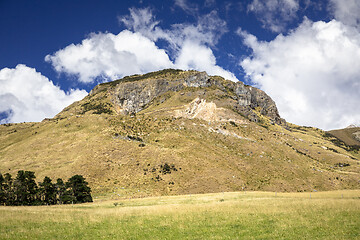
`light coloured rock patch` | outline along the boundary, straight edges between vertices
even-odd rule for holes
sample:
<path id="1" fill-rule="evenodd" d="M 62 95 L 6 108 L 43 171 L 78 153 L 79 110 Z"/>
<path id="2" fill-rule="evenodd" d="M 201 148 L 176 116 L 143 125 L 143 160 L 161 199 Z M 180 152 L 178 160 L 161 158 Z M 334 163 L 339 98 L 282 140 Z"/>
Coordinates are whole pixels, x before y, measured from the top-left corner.
<path id="1" fill-rule="evenodd" d="M 358 132 L 353 133 L 354 138 L 358 141 L 360 141 L 360 131 Z"/>
<path id="2" fill-rule="evenodd" d="M 185 118 L 192 119 L 196 118 L 211 122 L 214 121 L 226 122 L 231 121 L 235 122 L 239 124 L 246 124 L 246 122 L 242 120 L 237 120 L 229 118 L 229 114 L 227 114 L 226 109 L 222 108 L 218 108 L 215 103 L 211 102 L 207 102 L 205 99 L 201 99 L 197 97 L 192 102 L 188 104 L 182 109 L 174 110 L 174 116 L 177 117 L 181 117 Z"/>

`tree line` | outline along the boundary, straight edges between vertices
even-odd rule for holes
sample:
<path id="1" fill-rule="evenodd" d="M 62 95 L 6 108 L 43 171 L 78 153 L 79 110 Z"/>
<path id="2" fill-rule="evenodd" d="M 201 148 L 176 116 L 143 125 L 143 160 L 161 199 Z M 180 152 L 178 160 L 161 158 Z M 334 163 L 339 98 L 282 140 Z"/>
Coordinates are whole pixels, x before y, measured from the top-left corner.
<path id="1" fill-rule="evenodd" d="M 11 174 L 5 173 L 3 176 L 0 172 L 0 205 L 15 206 L 24 205 L 28 206 L 33 205 L 45 205 L 66 204 L 92 202 L 91 189 L 83 176 L 79 175 L 75 175 L 68 179 L 66 183 L 60 178 L 56 179 L 56 183 L 52 183 L 52 181 L 48 176 L 44 177 L 43 181 L 37 184 L 35 181 L 35 172 L 30 171 L 19 170 L 15 179 L 12 178 Z"/>

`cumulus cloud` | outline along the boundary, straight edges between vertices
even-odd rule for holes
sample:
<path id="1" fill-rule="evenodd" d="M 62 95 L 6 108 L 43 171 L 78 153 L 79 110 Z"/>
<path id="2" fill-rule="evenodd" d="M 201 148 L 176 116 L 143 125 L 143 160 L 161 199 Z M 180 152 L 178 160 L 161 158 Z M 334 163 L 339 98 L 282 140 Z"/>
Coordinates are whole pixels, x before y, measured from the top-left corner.
<path id="1" fill-rule="evenodd" d="M 25 65 L 20 64 L 13 68 L 4 68 L 0 70 L 0 113 L 6 113 L 7 117 L 1 120 L 0 123 L 12 122 L 35 121 L 41 121 L 42 119 L 52 117 L 61 111 L 65 107 L 74 102 L 81 99 L 87 95 L 87 91 L 81 90 L 73 89 L 68 92 L 65 92 L 55 85 L 47 78 L 33 68 L 28 67 Z"/>
<path id="2" fill-rule="evenodd" d="M 345 24 L 356 27 L 360 30 L 360 1 L 356 0 L 330 0 L 329 4 L 329 8 L 337 20 L 338 20 Z"/>
<path id="3" fill-rule="evenodd" d="M 55 54 L 46 56 L 45 60 L 51 63 L 57 72 L 78 76 L 79 81 L 87 83 L 92 82 L 99 77 L 112 80 L 131 74 L 148 72 L 164 68 L 169 68 L 173 66 L 164 50 L 158 48 L 152 41 L 138 33 L 135 33 L 125 30 L 116 35 L 109 33 L 92 34 L 89 38 L 83 40 L 81 44 L 76 45 L 72 44 L 63 49 L 59 50 Z"/>
<path id="4" fill-rule="evenodd" d="M 120 78 L 126 75 L 145 73 L 166 68 L 180 68 L 185 70 L 192 69 L 203 71 L 208 71 L 209 74 L 218 74 L 228 79 L 236 81 L 235 75 L 216 65 L 216 60 L 211 48 L 216 45 L 222 35 L 227 32 L 226 22 L 220 19 L 216 11 L 213 11 L 208 14 L 201 17 L 196 24 L 175 24 L 169 29 L 162 29 L 149 8 L 144 9 L 130 9 L 130 15 L 119 17 L 119 21 L 125 25 L 129 30 L 125 30 L 116 35 L 109 33 L 104 33 L 94 34 L 83 40 L 81 44 L 74 45 L 74 44 L 68 46 L 51 55 L 46 56 L 45 60 L 51 63 L 57 72 L 78 76 L 79 81 L 90 83 L 97 79 L 101 78 L 105 81 Z M 168 48 L 164 49 L 160 49 L 155 43 L 159 40 L 163 40 L 168 44 Z M 193 50 L 189 49 L 190 46 L 195 48 Z M 169 54 L 171 54 L 173 61 L 170 59 Z"/>
<path id="5" fill-rule="evenodd" d="M 248 6 L 248 11 L 253 12 L 263 25 L 263 28 L 269 29 L 274 32 L 283 32 L 286 28 L 287 24 L 291 23 L 297 16 L 296 14 L 299 9 L 299 0 L 253 0 Z"/>
<path id="6" fill-rule="evenodd" d="M 287 36 L 279 35 L 271 42 L 259 42 L 256 37 L 239 29 L 239 33 L 244 38 L 244 42 L 253 52 L 252 56 L 245 58 L 240 64 L 252 82 L 269 94 L 276 102 L 282 117 L 295 124 L 314 126 L 324 129 L 332 129 L 345 127 L 353 123 L 359 123 L 360 119 L 360 33 L 354 28 L 343 24 L 335 20 L 328 22 L 312 22 L 306 19 L 299 27 L 291 32 Z"/>
<path id="7" fill-rule="evenodd" d="M 207 72 L 208 74 L 221 76 L 227 79 L 235 81 L 237 80 L 236 76 L 232 73 L 216 65 L 216 59 L 211 49 L 202 45 L 190 41 L 186 41 L 183 45 L 175 63 L 176 66 L 181 69 L 200 69 Z"/>

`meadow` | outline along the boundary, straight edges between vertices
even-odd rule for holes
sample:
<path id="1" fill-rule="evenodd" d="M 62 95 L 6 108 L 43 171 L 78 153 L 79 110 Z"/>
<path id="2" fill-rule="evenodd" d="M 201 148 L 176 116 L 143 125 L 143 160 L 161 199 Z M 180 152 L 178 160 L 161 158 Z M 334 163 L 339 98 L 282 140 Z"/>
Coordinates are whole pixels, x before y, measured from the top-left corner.
<path id="1" fill-rule="evenodd" d="M 232 192 L 205 194 L 155 197 L 132 199 L 115 199 L 111 200 L 98 196 L 93 203 L 73 205 L 67 205 L 20 207 L 0 207 L 0 239 L 360 239 L 360 190 L 344 190 L 344 191 L 293 193 L 255 192 Z"/>

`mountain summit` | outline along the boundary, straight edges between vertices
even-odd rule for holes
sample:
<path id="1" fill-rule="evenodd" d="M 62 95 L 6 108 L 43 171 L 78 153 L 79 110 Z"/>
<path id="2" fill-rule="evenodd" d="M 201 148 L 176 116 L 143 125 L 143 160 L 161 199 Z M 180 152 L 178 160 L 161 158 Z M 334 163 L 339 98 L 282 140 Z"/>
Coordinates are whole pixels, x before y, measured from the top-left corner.
<path id="1" fill-rule="evenodd" d="M 226 107 L 244 116 L 250 120 L 256 122 L 260 120 L 259 114 L 268 117 L 272 122 L 281 125 L 286 123 L 280 117 L 274 101 L 265 93 L 257 88 L 245 85 L 241 82 L 233 82 L 216 76 L 212 77 L 208 76 L 206 72 L 186 71 L 168 69 L 162 71 L 141 75 L 135 75 L 116 81 L 99 85 L 92 90 L 90 96 L 95 95 L 103 91 L 107 91 L 110 95 L 113 108 L 117 114 L 135 114 L 149 107 L 156 98 L 162 97 L 161 101 L 165 101 L 166 97 L 164 94 L 171 92 L 176 93 L 194 92 L 193 96 L 206 100 L 207 99 L 219 106 Z M 193 94 L 187 93 L 188 97 Z"/>
<path id="2" fill-rule="evenodd" d="M 52 119 L 46 119 L 40 123 L 5 124 L 0 126 L 0 172 L 15 172 L 20 169 L 35 171 L 40 178 L 45 176 L 66 178 L 76 174 L 84 175 L 95 193 L 111 194 L 115 197 L 122 196 L 140 196 L 248 190 L 297 191 L 329 190 L 360 188 L 360 177 L 359 154 L 357 148 L 350 148 L 344 143 L 330 134 L 315 128 L 297 126 L 287 122 L 280 117 L 274 101 L 263 91 L 239 82 L 233 82 L 217 76 L 209 76 L 204 72 L 167 69 L 142 75 L 136 75 L 96 86 L 84 99 L 69 106 Z"/>

